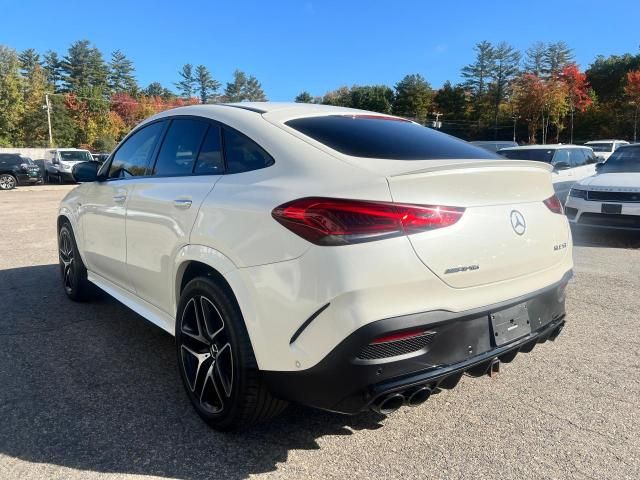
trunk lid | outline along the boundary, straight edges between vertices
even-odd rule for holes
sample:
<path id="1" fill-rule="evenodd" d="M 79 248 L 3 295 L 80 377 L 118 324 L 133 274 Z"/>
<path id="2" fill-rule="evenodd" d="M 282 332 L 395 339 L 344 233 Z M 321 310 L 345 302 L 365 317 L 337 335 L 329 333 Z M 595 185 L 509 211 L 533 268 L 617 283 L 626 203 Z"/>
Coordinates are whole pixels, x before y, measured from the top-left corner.
<path id="1" fill-rule="evenodd" d="M 550 268 L 562 260 L 569 250 L 568 245 L 570 238 L 566 220 L 563 215 L 552 213 L 543 202 L 554 194 L 549 165 L 528 161 L 511 161 L 499 160 L 456 163 L 431 167 L 387 177 L 394 202 L 427 205 L 462 207 L 466 209 L 461 219 L 451 226 L 408 236 L 417 256 L 429 269 L 446 283 L 455 288 L 464 288 L 507 280 Z"/>

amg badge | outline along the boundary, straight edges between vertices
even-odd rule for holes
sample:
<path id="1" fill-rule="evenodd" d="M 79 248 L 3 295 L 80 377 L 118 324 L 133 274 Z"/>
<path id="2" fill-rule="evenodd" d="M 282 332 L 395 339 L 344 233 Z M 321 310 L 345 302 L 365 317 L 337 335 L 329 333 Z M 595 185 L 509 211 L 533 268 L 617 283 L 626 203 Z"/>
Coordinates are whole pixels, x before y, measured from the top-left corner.
<path id="1" fill-rule="evenodd" d="M 462 266 L 449 268 L 445 270 L 444 274 L 449 274 L 468 271 L 474 271 L 480 269 L 479 265 L 471 265 L 467 266 Z"/>

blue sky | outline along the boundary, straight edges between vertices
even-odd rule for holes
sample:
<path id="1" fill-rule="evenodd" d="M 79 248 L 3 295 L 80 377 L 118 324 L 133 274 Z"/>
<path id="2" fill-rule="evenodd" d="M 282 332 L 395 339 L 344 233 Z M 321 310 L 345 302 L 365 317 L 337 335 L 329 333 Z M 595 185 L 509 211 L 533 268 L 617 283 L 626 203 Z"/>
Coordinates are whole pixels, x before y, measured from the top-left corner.
<path id="1" fill-rule="evenodd" d="M 394 84 L 407 73 L 420 73 L 436 88 L 446 80 L 458 81 L 460 68 L 473 60 L 473 45 L 481 40 L 506 41 L 522 51 L 535 41 L 566 41 L 574 50 L 578 63 L 586 68 L 595 56 L 639 52 L 640 34 L 636 25 L 640 15 L 640 0 L 527 2 L 450 0 L 440 1 L 297 1 L 291 0 L 249 1 L 183 0 L 176 2 L 139 0 L 98 2 L 66 1 L 0 0 L 0 43 L 21 50 L 32 47 L 41 52 L 52 49 L 64 54 L 72 40 L 89 39 L 108 56 L 113 49 L 120 49 L 135 62 L 138 80 L 142 87 L 155 80 L 172 87 L 182 63 L 205 64 L 221 82 L 228 82 L 234 69 L 238 68 L 256 76 L 271 100 L 290 100 L 303 89 L 317 96 L 342 85 L 365 84 Z"/>

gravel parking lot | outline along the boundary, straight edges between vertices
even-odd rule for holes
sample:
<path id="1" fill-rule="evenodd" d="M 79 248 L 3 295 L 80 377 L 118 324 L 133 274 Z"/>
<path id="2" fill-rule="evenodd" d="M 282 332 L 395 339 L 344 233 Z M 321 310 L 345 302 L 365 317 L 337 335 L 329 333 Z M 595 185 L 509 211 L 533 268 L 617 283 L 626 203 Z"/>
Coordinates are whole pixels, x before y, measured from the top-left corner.
<path id="1" fill-rule="evenodd" d="M 74 304 L 64 297 L 57 265 L 55 219 L 58 203 L 71 186 L 41 186 L 0 193 L 0 479 L 73 478 L 83 479 L 158 478 L 186 479 L 267 477 L 282 478 L 609 478 L 640 478 L 640 294 L 640 236 L 578 233 L 575 239 L 576 276 L 568 291 L 568 325 L 555 343 L 547 343 L 503 366 L 499 376 L 463 379 L 457 388 L 434 397 L 419 408 L 404 408 L 387 418 L 372 414 L 348 417 L 292 406 L 271 424 L 243 434 L 225 435 L 211 430 L 196 416 L 183 392 L 176 367 L 172 338 L 109 297 L 90 304 Z"/>

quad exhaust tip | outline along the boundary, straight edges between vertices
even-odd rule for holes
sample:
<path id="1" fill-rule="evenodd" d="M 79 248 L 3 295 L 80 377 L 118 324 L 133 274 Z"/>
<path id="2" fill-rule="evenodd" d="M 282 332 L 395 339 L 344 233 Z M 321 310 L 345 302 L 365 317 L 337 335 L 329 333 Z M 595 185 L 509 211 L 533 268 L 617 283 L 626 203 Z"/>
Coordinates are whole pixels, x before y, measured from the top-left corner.
<path id="1" fill-rule="evenodd" d="M 416 390 L 408 396 L 407 402 L 408 406 L 412 407 L 416 407 L 428 400 L 431 395 L 432 391 L 429 387 L 421 387 Z"/>
<path id="2" fill-rule="evenodd" d="M 374 412 L 384 415 L 388 415 L 394 412 L 404 405 L 405 401 L 405 397 L 399 393 L 395 393 L 382 397 L 378 402 L 374 403 L 371 407 Z"/>

